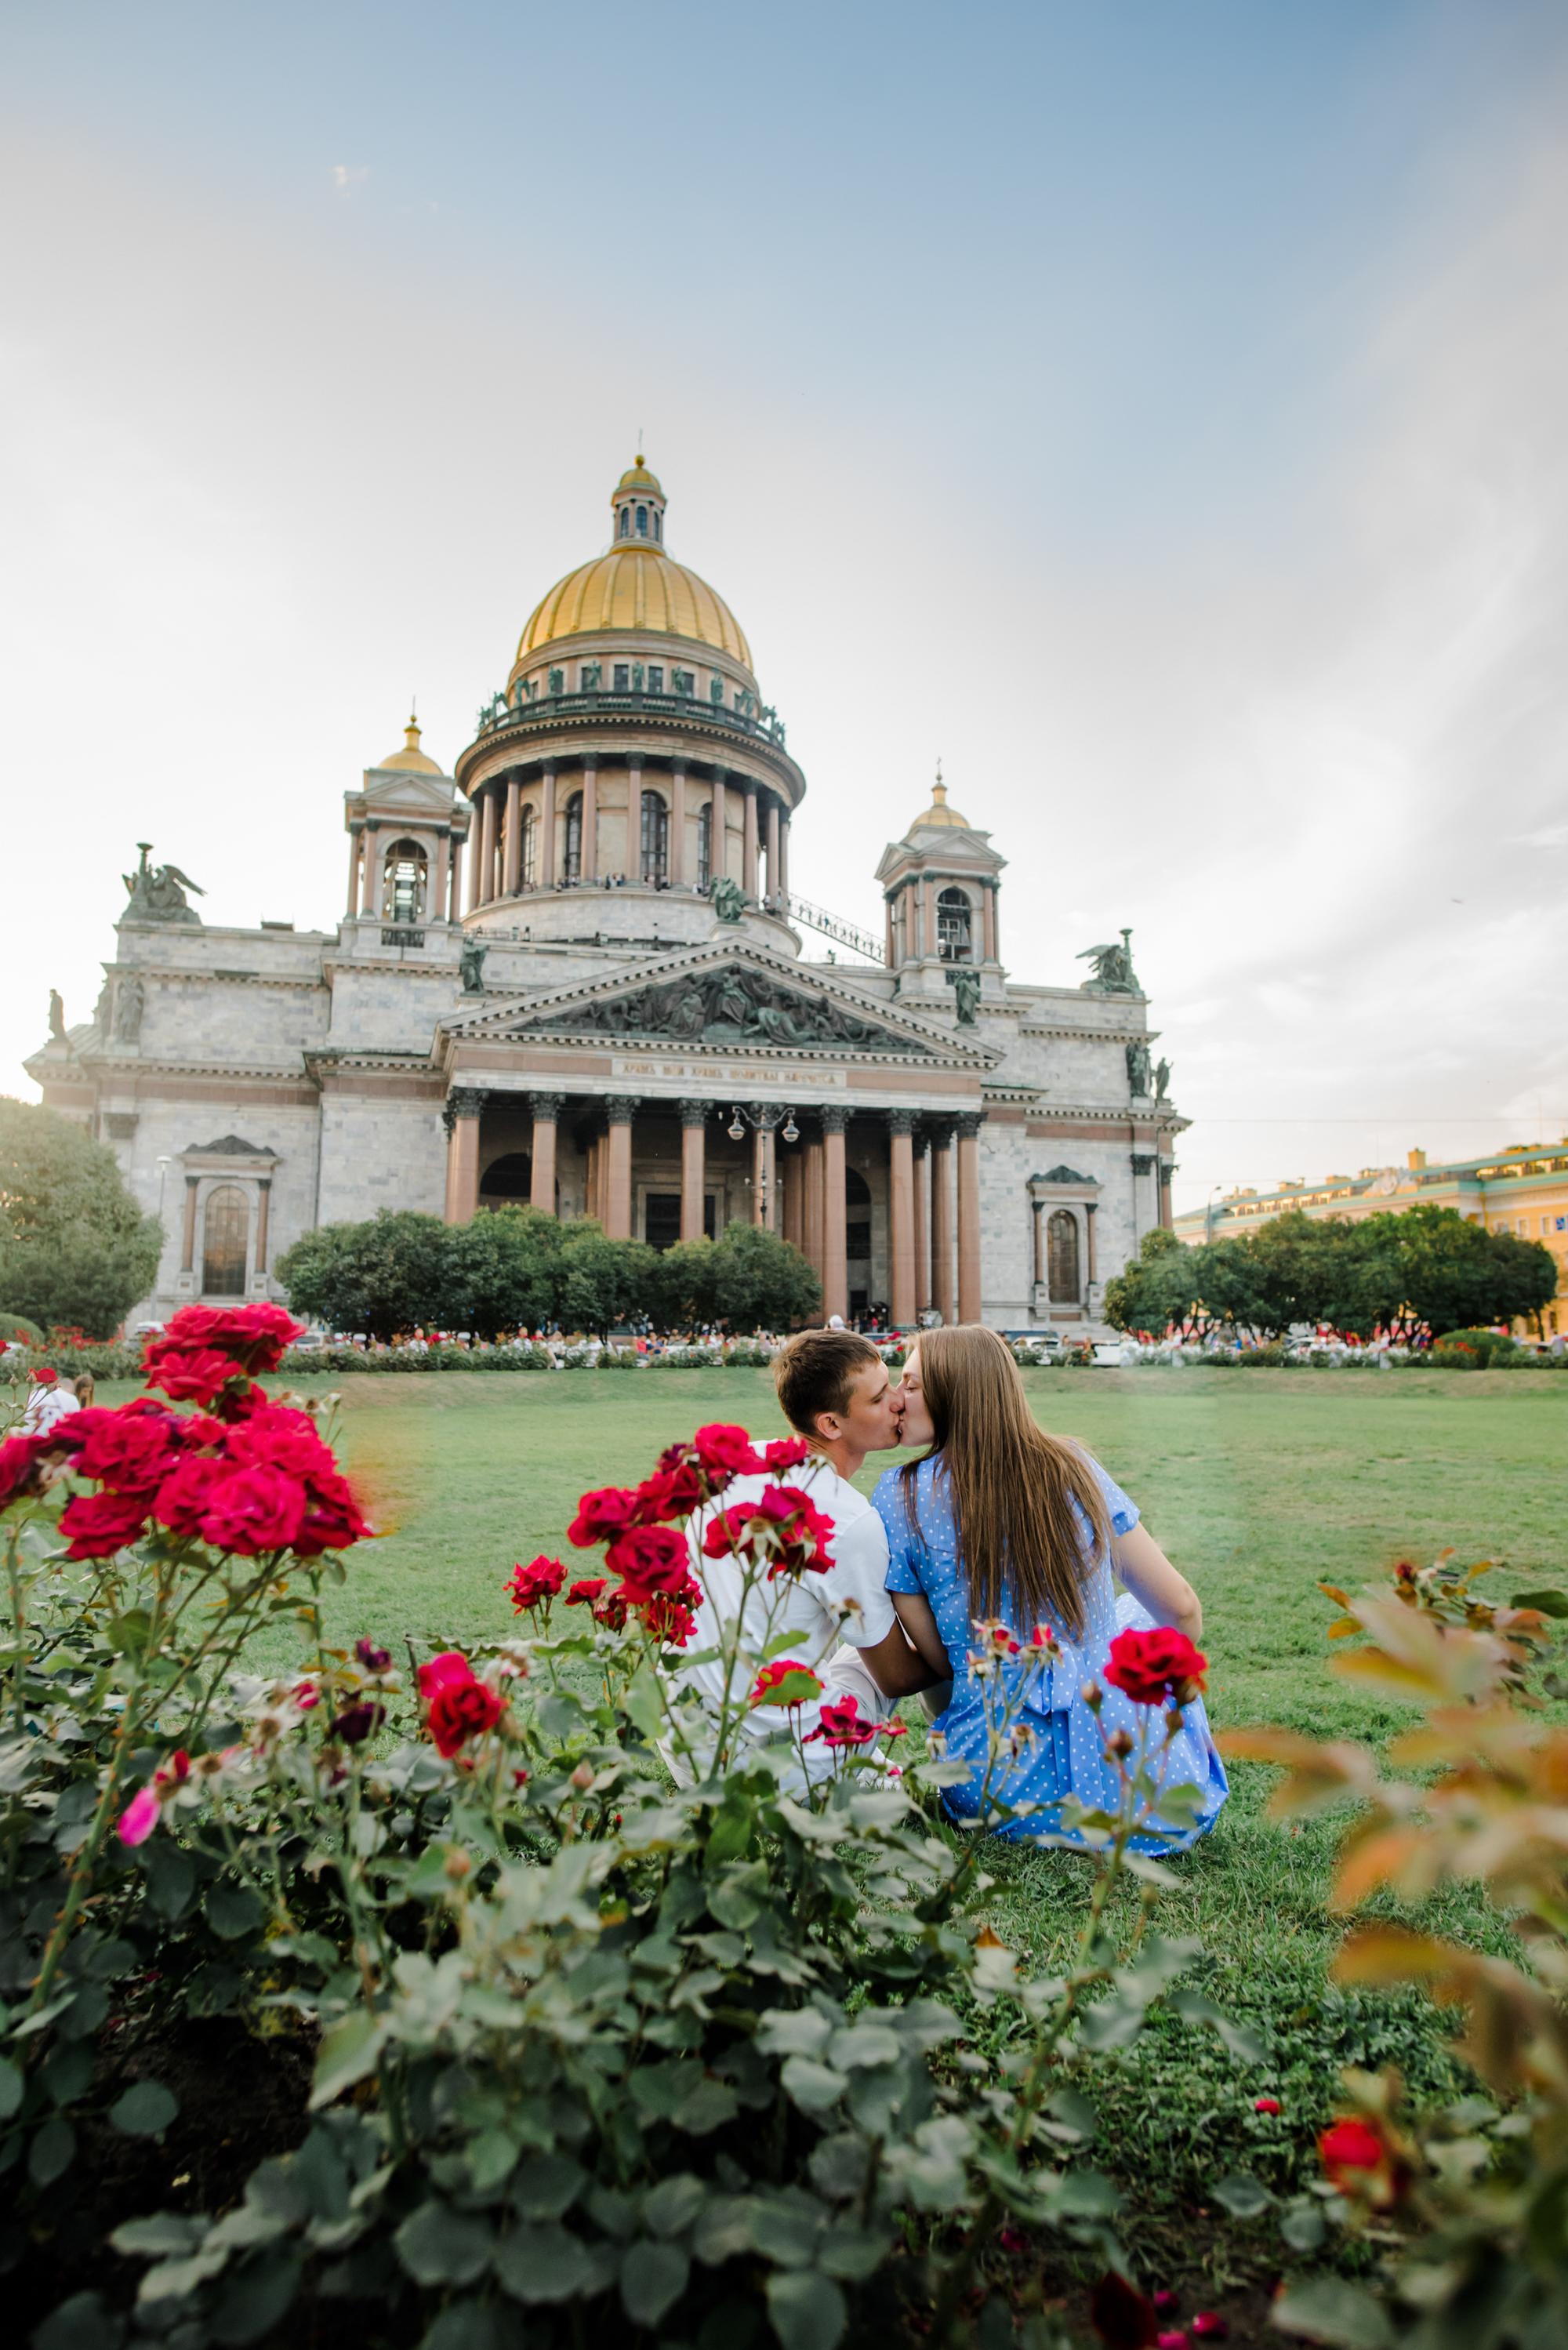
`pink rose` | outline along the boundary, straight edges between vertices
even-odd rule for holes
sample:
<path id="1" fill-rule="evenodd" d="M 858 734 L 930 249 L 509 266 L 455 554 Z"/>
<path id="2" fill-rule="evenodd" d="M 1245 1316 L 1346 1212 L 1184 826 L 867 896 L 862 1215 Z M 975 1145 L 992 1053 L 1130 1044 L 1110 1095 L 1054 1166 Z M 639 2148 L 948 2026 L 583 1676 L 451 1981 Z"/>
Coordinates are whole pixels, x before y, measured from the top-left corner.
<path id="1" fill-rule="evenodd" d="M 119 1841 L 128 1847 L 137 1846 L 145 1842 L 158 1824 L 161 1814 L 160 1797 L 150 1784 L 139 1791 L 121 1814 L 117 1825 L 117 1832 Z"/>
<path id="2" fill-rule="evenodd" d="M 439 1654 L 421 1664 L 417 1671 L 420 1694 L 429 1701 L 443 1690 L 457 1687 L 473 1679 L 472 1669 L 467 1658 L 461 1651 L 447 1651 Z"/>

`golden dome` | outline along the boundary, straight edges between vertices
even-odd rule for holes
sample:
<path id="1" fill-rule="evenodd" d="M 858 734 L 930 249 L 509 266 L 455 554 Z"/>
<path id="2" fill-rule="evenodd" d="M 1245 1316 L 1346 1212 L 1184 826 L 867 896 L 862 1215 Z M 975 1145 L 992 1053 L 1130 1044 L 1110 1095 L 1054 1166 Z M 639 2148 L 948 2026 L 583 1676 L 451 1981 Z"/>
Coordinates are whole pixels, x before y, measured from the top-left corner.
<path id="1" fill-rule="evenodd" d="M 437 764 L 420 749 L 421 730 L 411 713 L 405 730 L 405 746 L 376 764 L 382 768 L 439 775 L 443 772 Z"/>
<path id="2" fill-rule="evenodd" d="M 720 650 L 752 671 L 752 654 L 744 635 L 727 604 L 698 574 L 671 558 L 661 543 L 664 494 L 639 455 L 611 493 L 617 536 L 609 550 L 579 566 L 555 585 L 533 611 L 520 637 L 514 671 L 540 649 L 566 639 L 601 631 L 635 631 L 676 637 Z"/>
<path id="3" fill-rule="evenodd" d="M 960 813 L 947 805 L 946 786 L 940 780 L 940 775 L 933 786 L 932 805 L 914 820 L 909 828 L 910 834 L 920 828 L 945 827 L 970 829 L 968 820 Z"/>

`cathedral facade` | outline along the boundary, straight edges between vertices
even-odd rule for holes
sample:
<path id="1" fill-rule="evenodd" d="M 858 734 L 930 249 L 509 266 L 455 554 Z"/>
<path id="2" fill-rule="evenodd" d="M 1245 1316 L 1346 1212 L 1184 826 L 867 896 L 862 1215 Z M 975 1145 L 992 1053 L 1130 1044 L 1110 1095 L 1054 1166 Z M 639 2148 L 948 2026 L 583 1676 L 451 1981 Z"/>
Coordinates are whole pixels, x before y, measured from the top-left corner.
<path id="1" fill-rule="evenodd" d="M 1179 1131 L 1127 935 L 1084 951 L 1089 976 L 1052 985 L 1012 980 L 1003 961 L 1002 856 L 936 788 L 877 866 L 886 924 L 877 940 L 791 895 L 790 837 L 807 785 L 759 690 L 748 642 L 724 600 L 666 550 L 664 493 L 639 456 L 612 494 L 610 545 L 549 590 L 525 625 L 511 671 L 449 775 L 422 750 L 418 726 L 347 795 L 345 912 L 330 932 L 204 924 L 186 876 L 141 854 L 93 1020 L 55 1032 L 26 1065 L 50 1106 L 92 1125 L 166 1233 L 156 1290 L 131 1319 L 163 1319 L 179 1303 L 273 1295 L 276 1255 L 303 1232 L 395 1206 L 464 1219 L 516 1199 L 662 1246 L 747 1219 L 782 1232 L 818 1270 L 828 1314 L 883 1307 L 903 1327 L 925 1312 L 1013 1329 L 1096 1330 L 1103 1284 L 1170 1211 L 1171 1147 Z"/>

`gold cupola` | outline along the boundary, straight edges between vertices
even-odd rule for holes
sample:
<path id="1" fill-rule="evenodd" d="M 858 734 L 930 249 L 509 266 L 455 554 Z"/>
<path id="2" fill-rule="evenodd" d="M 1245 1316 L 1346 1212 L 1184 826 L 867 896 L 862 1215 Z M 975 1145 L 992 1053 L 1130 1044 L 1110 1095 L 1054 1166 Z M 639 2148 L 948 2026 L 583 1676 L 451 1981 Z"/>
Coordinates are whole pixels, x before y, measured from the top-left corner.
<path id="1" fill-rule="evenodd" d="M 420 748 L 421 733 L 415 717 L 411 712 L 405 729 L 404 746 L 376 764 L 381 768 L 439 775 L 443 772 L 437 764 Z"/>
<path id="2" fill-rule="evenodd" d="M 939 763 L 930 806 L 917 816 L 909 827 L 907 839 L 919 830 L 929 828 L 946 828 L 971 829 L 967 819 L 958 811 L 948 805 L 946 786 L 941 778 L 940 766 Z"/>
<path id="3" fill-rule="evenodd" d="M 664 546 L 665 493 L 639 453 L 617 484 L 611 497 L 613 532 L 610 548 L 559 579 L 535 608 L 522 632 L 509 683 L 541 650 L 572 638 L 629 631 L 685 639 L 723 653 L 751 674 L 752 658 L 747 639 L 727 604 L 697 573 L 672 559 Z"/>

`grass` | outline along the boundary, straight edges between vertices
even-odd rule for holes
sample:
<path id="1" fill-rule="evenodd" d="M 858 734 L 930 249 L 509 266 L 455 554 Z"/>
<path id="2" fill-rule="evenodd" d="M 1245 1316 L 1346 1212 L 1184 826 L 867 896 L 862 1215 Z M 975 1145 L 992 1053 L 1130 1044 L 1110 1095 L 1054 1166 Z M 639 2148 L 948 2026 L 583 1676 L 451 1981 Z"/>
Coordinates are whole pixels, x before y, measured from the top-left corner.
<path id="1" fill-rule="evenodd" d="M 1083 1440 L 1138 1503 L 1153 1533 L 1202 1594 L 1216 1724 L 1272 1722 L 1331 1735 L 1382 1740 L 1407 1718 L 1329 1673 L 1320 1578 L 1361 1587 L 1400 1555 L 1428 1560 L 1442 1548 L 1506 1562 L 1500 1594 L 1564 1578 L 1559 1506 L 1568 1438 L 1568 1378 L 1526 1374 L 1187 1372 L 1027 1374 L 1032 1401 L 1044 1424 Z M 1211 2033 L 1163 2021 L 1125 2056 L 1096 2059 L 1089 2087 L 1106 2124 L 1102 2155 L 1127 2188 L 1139 2245 L 1171 2274 L 1190 2264 L 1199 2241 L 1210 2289 L 1265 2273 L 1280 2254 L 1270 2222 L 1230 2222 L 1205 2202 L 1207 2186 L 1230 2170 L 1250 2170 L 1282 2189 L 1301 2175 L 1345 2064 L 1397 2064 L 1418 2095 L 1442 2096 L 1459 2084 L 1443 2022 L 1420 1996 L 1342 1995 L 1324 1974 L 1342 1927 L 1326 1908 L 1336 1824 L 1282 1829 L 1262 1816 L 1271 1773 L 1241 1765 L 1215 1833 L 1178 1866 L 1180 1887 L 1159 1905 L 1160 1930 L 1202 1940 L 1216 2002 L 1257 2028 L 1268 2053 L 1262 2064 L 1241 2068 Z M 765 1372 L 379 1376 L 343 1378 L 340 1451 L 388 1534 L 353 1558 L 348 1587 L 330 1598 L 331 1632 L 431 1646 L 492 1641 L 514 1621 L 501 1586 L 513 1561 L 557 1551 L 581 1491 L 646 1475 L 662 1445 L 716 1418 L 772 1433 L 781 1426 Z M 1083 1913 L 1087 1864 L 1075 1856 L 996 1846 L 990 1858 L 996 1929 L 1036 1967 L 1048 1968 L 1071 1944 Z M 1488 1949 L 1507 1947 L 1506 1924 L 1466 1893 L 1441 1895 L 1427 1914 L 1444 1929 Z M 1260 2119 L 1251 2102 L 1264 2089 L 1283 2101 L 1280 2121 Z M 868 1490 L 893 1456 L 881 1457 L 858 1480 Z"/>

